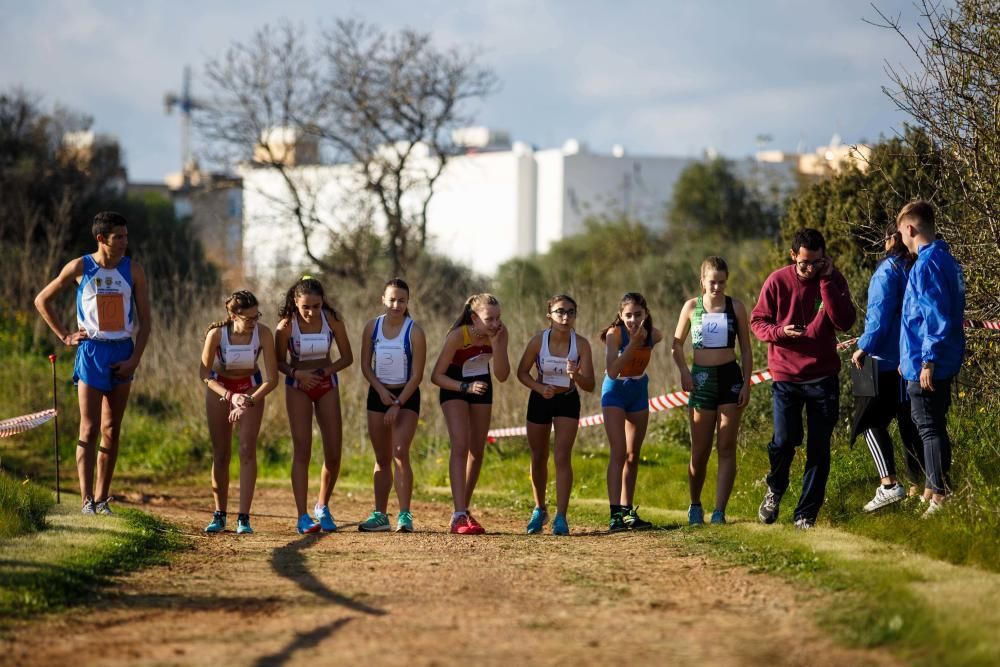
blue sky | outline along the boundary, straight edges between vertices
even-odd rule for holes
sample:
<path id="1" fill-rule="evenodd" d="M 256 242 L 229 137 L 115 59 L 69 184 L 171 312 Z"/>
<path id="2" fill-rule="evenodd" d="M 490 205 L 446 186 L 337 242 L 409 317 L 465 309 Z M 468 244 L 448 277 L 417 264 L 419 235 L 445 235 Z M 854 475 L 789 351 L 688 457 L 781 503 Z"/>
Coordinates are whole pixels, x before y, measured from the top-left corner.
<path id="1" fill-rule="evenodd" d="M 532 0 L 332 2 L 133 2 L 86 0 L 23 2 L 0 0 L 0 89 L 18 84 L 41 95 L 45 104 L 59 102 L 96 117 L 95 129 L 119 136 L 132 180 L 157 180 L 179 167 L 179 119 L 164 114 L 163 93 L 179 90 L 183 65 L 195 68 L 194 92 L 199 90 L 198 74 L 207 60 L 222 53 L 229 43 L 247 39 L 257 28 L 286 19 L 312 27 L 339 17 L 361 18 L 389 29 L 409 27 L 432 32 L 441 45 L 468 45 L 481 49 L 483 62 L 495 69 L 502 83 L 501 91 L 481 104 L 476 114 L 479 123 L 510 131 L 513 138 L 544 147 L 560 146 L 567 138 L 578 138 L 599 152 L 621 143 L 634 154 L 699 155 L 709 147 L 733 158 L 753 153 L 759 133 L 773 135 L 772 148 L 813 150 L 837 132 L 847 144 L 894 133 L 905 119 L 880 89 L 888 82 L 884 63 L 911 67 L 914 60 L 899 37 L 862 21 L 876 16 L 868 0 L 811 1 L 773 0 L 740 1 Z M 918 14 L 910 0 L 875 0 L 879 7 L 914 27 Z"/>

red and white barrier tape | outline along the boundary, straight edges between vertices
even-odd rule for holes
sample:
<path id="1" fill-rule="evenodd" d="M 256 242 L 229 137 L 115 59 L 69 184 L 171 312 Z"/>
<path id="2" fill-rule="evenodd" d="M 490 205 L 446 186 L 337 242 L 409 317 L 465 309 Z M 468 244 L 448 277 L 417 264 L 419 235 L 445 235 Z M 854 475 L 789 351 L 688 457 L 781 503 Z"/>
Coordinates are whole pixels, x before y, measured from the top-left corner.
<path id="1" fill-rule="evenodd" d="M 0 421 L 0 438 L 10 437 L 10 436 L 24 432 L 37 427 L 47 422 L 56 416 L 56 412 L 53 408 L 43 411 L 9 419 Z"/>
<path id="2" fill-rule="evenodd" d="M 676 408 L 685 407 L 688 403 L 689 393 L 684 391 L 677 391 L 650 398 L 648 404 L 650 413 L 660 412 Z M 527 426 L 494 429 L 488 432 L 488 438 L 492 440 L 508 437 L 525 436 L 527 432 Z M 604 414 L 595 414 L 583 417 L 579 421 L 580 427 L 585 427 L 599 425 L 604 423 Z M 753 372 L 750 377 L 751 384 L 758 384 L 772 380 L 770 372 L 766 369 Z"/>
<path id="3" fill-rule="evenodd" d="M 676 391 L 671 393 L 658 396 L 649 399 L 649 411 L 653 413 L 686 406 L 688 402 L 689 392 Z M 527 434 L 527 426 L 493 429 L 488 432 L 488 440 L 493 441 L 500 438 L 523 436 Z M 978 328 L 996 330 L 1000 331 L 1000 321 L 986 321 L 964 320 L 964 328 Z M 585 427 L 598 425 L 604 422 L 603 413 L 580 418 L 580 427 Z M 773 379 L 768 369 L 752 372 L 751 377 L 751 384 L 758 384 Z M 855 337 L 837 343 L 837 349 L 841 351 L 849 349 L 855 345 L 859 338 Z"/>

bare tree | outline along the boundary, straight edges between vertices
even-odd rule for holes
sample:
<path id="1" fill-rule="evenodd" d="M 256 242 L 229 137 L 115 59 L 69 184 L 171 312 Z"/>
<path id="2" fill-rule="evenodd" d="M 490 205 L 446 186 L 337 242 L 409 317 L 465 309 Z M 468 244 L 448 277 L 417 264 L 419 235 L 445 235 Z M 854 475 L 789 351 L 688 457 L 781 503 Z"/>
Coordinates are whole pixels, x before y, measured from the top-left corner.
<path id="1" fill-rule="evenodd" d="M 292 128 L 299 136 L 316 138 L 332 162 L 351 166 L 344 187 L 362 201 L 358 211 L 325 210 L 320 193 L 326 185 L 316 171 L 290 166 L 285 156 L 266 143 L 256 153 L 262 166 L 276 170 L 287 188 L 287 198 L 273 203 L 299 226 L 307 256 L 323 271 L 343 274 L 348 269 L 334 265 L 316 251 L 316 234 L 332 235 L 331 247 L 347 247 L 354 238 L 370 246 L 370 237 L 356 233 L 359 226 L 380 224 L 385 228 L 382 238 L 397 274 L 427 243 L 427 210 L 437 183 L 453 150 L 451 131 L 471 121 L 467 103 L 491 94 L 498 84 L 493 72 L 479 64 L 477 53 L 456 49 L 441 50 L 435 46 L 430 34 L 407 30 L 391 33 L 357 21 L 338 21 L 322 33 L 314 49 L 306 44 L 306 30 L 286 24 L 274 30 L 264 27 L 246 44 L 234 44 L 221 59 L 209 62 L 206 71 L 212 94 L 210 108 L 197 123 L 205 138 L 245 158 L 259 141 L 275 128 Z"/>
<path id="2" fill-rule="evenodd" d="M 939 149 L 951 206 L 943 212 L 942 228 L 965 271 L 967 280 L 967 311 L 972 318 L 1000 319 L 1000 4 L 995 0 L 959 0 L 953 5 L 934 0 L 920 0 L 920 25 L 911 33 L 903 28 L 900 18 L 887 15 L 876 7 L 877 25 L 889 29 L 903 39 L 916 57 L 917 65 L 911 72 L 888 64 L 887 71 L 893 86 L 884 88 L 885 93 L 929 135 Z M 995 386 L 1000 386 L 1000 365 L 996 361 L 993 338 L 970 336 L 970 363 L 985 373 Z"/>

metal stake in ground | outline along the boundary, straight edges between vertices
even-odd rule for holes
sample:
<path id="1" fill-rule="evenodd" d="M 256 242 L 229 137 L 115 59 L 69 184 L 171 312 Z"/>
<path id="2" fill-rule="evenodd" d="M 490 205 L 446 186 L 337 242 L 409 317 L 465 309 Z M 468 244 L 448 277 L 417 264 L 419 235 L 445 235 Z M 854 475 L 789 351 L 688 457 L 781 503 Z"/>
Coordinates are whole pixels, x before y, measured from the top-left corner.
<path id="1" fill-rule="evenodd" d="M 52 381 L 53 391 L 52 395 L 53 409 L 55 413 L 53 421 L 54 425 L 53 439 L 54 445 L 55 473 L 56 486 L 57 504 L 61 503 L 60 491 L 59 458 L 58 429 L 57 385 L 56 372 L 56 354 L 50 354 L 48 358 L 52 369 Z"/>

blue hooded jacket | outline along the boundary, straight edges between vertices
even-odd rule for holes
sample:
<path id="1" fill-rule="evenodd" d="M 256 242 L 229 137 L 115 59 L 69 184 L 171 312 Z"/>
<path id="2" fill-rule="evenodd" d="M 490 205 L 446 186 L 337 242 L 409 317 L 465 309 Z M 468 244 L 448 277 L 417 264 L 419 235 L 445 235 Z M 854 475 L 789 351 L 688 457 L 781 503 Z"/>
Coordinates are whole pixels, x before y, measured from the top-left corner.
<path id="1" fill-rule="evenodd" d="M 893 371 L 898 368 L 900 359 L 900 338 L 901 316 L 904 294 L 907 284 L 908 269 L 904 260 L 897 256 L 889 256 L 879 263 L 869 283 L 866 319 L 864 332 L 858 342 L 858 347 L 870 356 L 878 359 L 879 372 Z"/>
<path id="2" fill-rule="evenodd" d="M 900 369 L 905 380 L 918 382 L 922 362 L 935 362 L 933 379 L 949 379 L 957 374 L 964 358 L 965 348 L 964 321 L 965 299 L 965 283 L 961 268 L 951 254 L 947 243 L 940 239 L 919 248 L 917 259 L 910 272 L 903 302 L 900 342 Z"/>

